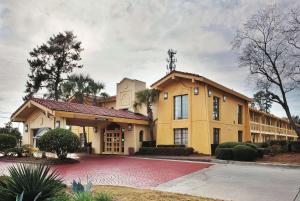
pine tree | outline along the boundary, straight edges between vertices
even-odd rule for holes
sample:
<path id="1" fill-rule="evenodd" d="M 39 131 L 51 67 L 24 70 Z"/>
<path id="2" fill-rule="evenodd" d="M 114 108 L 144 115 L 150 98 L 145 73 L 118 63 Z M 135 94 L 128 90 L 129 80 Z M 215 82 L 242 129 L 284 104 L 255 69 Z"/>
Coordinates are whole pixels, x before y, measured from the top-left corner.
<path id="1" fill-rule="evenodd" d="M 42 89 L 46 89 L 46 93 L 44 95 L 46 98 L 58 100 L 62 94 L 61 89 L 61 85 L 67 75 L 77 68 L 82 68 L 82 65 L 78 64 L 81 59 L 80 54 L 83 49 L 81 47 L 81 42 L 77 41 L 75 35 L 71 32 L 66 31 L 53 36 L 44 44 L 33 49 L 30 53 L 30 58 L 28 61 L 30 68 L 30 74 L 28 74 L 28 80 L 26 84 L 26 95 L 23 99 L 27 99 L 29 98 Z"/>

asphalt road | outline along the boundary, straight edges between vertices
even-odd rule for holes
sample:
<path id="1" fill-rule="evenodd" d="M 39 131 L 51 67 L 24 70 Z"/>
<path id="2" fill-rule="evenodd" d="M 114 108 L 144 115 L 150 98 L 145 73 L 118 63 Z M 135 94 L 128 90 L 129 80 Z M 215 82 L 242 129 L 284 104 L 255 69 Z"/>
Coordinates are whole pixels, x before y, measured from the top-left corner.
<path id="1" fill-rule="evenodd" d="M 249 165 L 225 164 L 217 164 L 210 167 L 170 181 L 159 185 L 154 189 L 159 190 L 193 195 L 237 201 L 293 201 L 293 200 L 299 189 L 300 185 L 300 169 L 292 168 Z M 296 200 L 300 201 L 300 197 Z"/>

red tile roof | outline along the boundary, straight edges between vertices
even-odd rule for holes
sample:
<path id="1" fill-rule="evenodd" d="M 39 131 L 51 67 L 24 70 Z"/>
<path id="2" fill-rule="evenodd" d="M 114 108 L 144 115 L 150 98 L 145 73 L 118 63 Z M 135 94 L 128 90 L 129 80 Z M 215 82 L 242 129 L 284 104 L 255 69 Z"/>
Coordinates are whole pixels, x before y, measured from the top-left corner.
<path id="1" fill-rule="evenodd" d="M 103 116 L 108 117 L 112 117 L 123 118 L 139 120 L 149 120 L 146 116 L 139 114 L 127 111 L 121 110 L 112 109 L 104 107 L 100 107 L 82 104 L 66 102 L 62 102 L 58 101 L 43 99 L 36 98 L 32 98 L 31 100 L 51 110 L 60 111 L 70 112 L 88 114 Z"/>

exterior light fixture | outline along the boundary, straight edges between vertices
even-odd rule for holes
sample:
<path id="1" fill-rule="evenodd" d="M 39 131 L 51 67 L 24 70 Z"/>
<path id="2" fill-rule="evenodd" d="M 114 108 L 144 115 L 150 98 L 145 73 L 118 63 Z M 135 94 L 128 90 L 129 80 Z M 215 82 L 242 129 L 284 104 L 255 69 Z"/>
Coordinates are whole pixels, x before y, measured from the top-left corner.
<path id="1" fill-rule="evenodd" d="M 165 100 L 168 99 L 168 92 L 164 92 L 164 98 Z"/>
<path id="2" fill-rule="evenodd" d="M 223 95 L 223 101 L 225 102 L 227 100 L 227 96 L 225 95 Z"/>
<path id="3" fill-rule="evenodd" d="M 198 95 L 199 93 L 199 87 L 194 87 L 194 95 Z"/>
<path id="4" fill-rule="evenodd" d="M 132 124 L 128 124 L 128 131 L 131 131 L 132 129 Z"/>
<path id="5" fill-rule="evenodd" d="M 208 96 L 211 97 L 212 93 L 211 89 L 208 89 Z"/>
<path id="6" fill-rule="evenodd" d="M 60 128 L 60 121 L 56 121 L 55 126 L 55 128 Z"/>
<path id="7" fill-rule="evenodd" d="M 25 124 L 24 131 L 27 132 L 28 132 L 28 124 Z"/>

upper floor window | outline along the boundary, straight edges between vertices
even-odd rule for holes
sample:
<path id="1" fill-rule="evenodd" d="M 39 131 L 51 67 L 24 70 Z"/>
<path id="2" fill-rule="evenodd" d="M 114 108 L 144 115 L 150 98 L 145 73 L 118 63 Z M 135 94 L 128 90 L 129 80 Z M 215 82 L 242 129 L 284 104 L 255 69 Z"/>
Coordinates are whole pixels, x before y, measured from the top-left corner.
<path id="1" fill-rule="evenodd" d="M 220 99 L 218 97 L 214 96 L 213 99 L 213 120 L 220 120 L 220 110 L 219 112 L 220 106 Z"/>
<path id="2" fill-rule="evenodd" d="M 174 119 L 187 119 L 188 117 L 188 95 L 182 95 L 178 96 L 174 96 Z"/>
<path id="3" fill-rule="evenodd" d="M 238 124 L 242 124 L 243 122 L 243 106 L 242 105 L 238 105 Z"/>

